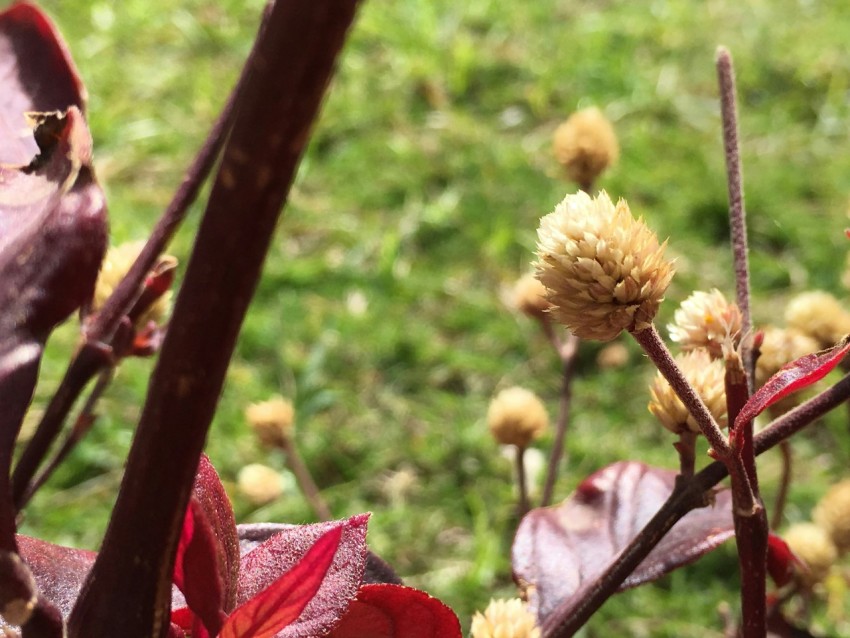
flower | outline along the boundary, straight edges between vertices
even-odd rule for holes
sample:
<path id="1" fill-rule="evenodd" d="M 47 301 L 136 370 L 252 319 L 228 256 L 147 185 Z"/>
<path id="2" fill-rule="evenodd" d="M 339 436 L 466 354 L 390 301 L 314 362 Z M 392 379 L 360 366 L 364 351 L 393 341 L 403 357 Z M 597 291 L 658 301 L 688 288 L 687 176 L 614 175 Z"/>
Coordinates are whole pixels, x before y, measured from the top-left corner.
<path id="1" fill-rule="evenodd" d="M 280 497 L 284 491 L 284 483 L 281 474 L 272 468 L 257 463 L 247 465 L 240 469 L 237 479 L 239 489 L 248 501 L 256 505 L 261 505 L 269 503 Z"/>
<path id="2" fill-rule="evenodd" d="M 553 148 L 556 159 L 563 167 L 568 177 L 583 188 L 590 188 L 597 177 L 607 168 L 617 161 L 619 154 L 619 149 L 616 135 L 610 122 L 598 108 L 590 107 L 576 112 L 558 127 L 554 133 Z"/>
<path id="3" fill-rule="evenodd" d="M 513 298 L 512 302 L 514 307 L 529 317 L 542 320 L 546 318 L 546 311 L 552 306 L 546 298 L 547 291 L 545 287 L 531 272 L 519 278 L 514 286 L 513 291 Z"/>
<path id="4" fill-rule="evenodd" d="M 531 391 L 520 387 L 514 386 L 501 391 L 490 403 L 487 416 L 488 425 L 492 435 L 502 445 L 514 445 L 525 448 L 533 440 L 540 437 L 548 427 L 549 421 L 548 415 L 542 401 Z"/>
<path id="5" fill-rule="evenodd" d="M 808 571 L 800 574 L 800 580 L 810 587 L 824 580 L 838 557 L 838 552 L 827 532 L 819 526 L 813 523 L 796 523 L 782 536 L 794 554 L 806 564 Z"/>
<path id="6" fill-rule="evenodd" d="M 850 551 L 850 479 L 845 479 L 831 487 L 821 499 L 815 508 L 813 514 L 814 522 L 826 531 L 841 554 Z"/>
<path id="7" fill-rule="evenodd" d="M 471 623 L 471 638 L 539 638 L 541 634 L 534 616 L 527 608 L 526 604 L 518 598 L 496 600 L 492 599 L 484 612 L 476 612 Z"/>
<path id="8" fill-rule="evenodd" d="M 676 361 L 685 377 L 700 397 L 719 426 L 724 428 L 727 424 L 725 389 L 725 368 L 720 360 L 712 360 L 706 350 L 695 350 L 676 356 Z M 696 433 L 700 432 L 699 426 L 667 381 L 659 371 L 650 387 L 651 397 L 648 408 L 668 430 L 678 434 L 689 430 Z"/>
<path id="9" fill-rule="evenodd" d="M 832 295 L 823 291 L 809 291 L 796 296 L 788 304 L 785 311 L 785 319 L 788 326 L 815 339 L 818 343 L 820 348 L 826 348 L 834 345 L 850 332 L 850 315 L 839 301 Z"/>
<path id="10" fill-rule="evenodd" d="M 679 343 L 683 350 L 691 350 L 705 347 L 713 358 L 722 358 L 722 344 L 739 340 L 742 323 L 742 315 L 736 304 L 728 302 L 723 294 L 717 288 L 708 292 L 694 291 L 674 313 L 674 322 L 667 327 L 672 340 Z"/>
<path id="11" fill-rule="evenodd" d="M 762 386 L 785 365 L 807 354 L 817 351 L 819 347 L 818 342 L 811 337 L 795 329 L 769 326 L 763 330 L 763 340 L 759 349 L 760 354 L 756 362 L 755 377 L 757 387 Z M 768 408 L 769 412 L 775 416 L 781 415 L 799 404 L 805 396 L 805 392 L 796 392 L 785 397 Z"/>
<path id="12" fill-rule="evenodd" d="M 604 190 L 595 199 L 580 191 L 566 197 L 552 212 L 541 219 L 538 235 L 536 275 L 548 290 L 547 298 L 552 304 L 551 315 L 569 328 L 579 337 L 604 341 L 611 341 L 623 330 L 639 332 L 650 326 L 673 274 L 672 263 L 664 259 L 665 243 L 660 245 L 656 236 L 642 221 L 633 217 L 626 202 L 621 199 L 615 206 Z"/>
<path id="13" fill-rule="evenodd" d="M 250 404 L 245 410 L 246 419 L 262 444 L 267 446 L 280 448 L 284 446 L 287 440 L 291 439 L 294 429 L 294 408 L 291 402 L 279 396 L 275 396 L 266 401 Z"/>

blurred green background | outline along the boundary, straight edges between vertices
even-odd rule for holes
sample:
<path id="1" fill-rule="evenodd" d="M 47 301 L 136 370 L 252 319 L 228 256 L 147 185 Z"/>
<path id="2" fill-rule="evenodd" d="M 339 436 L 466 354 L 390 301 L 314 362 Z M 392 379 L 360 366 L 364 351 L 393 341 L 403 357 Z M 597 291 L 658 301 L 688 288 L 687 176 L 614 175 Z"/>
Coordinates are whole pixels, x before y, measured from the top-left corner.
<path id="1" fill-rule="evenodd" d="M 240 467 L 259 461 L 284 472 L 283 458 L 258 446 L 243 417 L 244 406 L 279 392 L 296 402 L 298 445 L 337 517 L 372 510 L 369 543 L 411 583 L 441 598 L 456 610 L 464 623 L 493 596 L 514 595 L 508 553 L 516 523 L 510 465 L 488 435 L 484 418 L 490 396 L 507 385 L 521 384 L 538 392 L 556 416 L 560 365 L 536 326 L 505 306 L 506 290 L 530 267 L 537 223 L 574 186 L 562 180 L 550 148 L 555 126 L 575 109 L 596 104 L 612 119 L 621 143 L 621 162 L 598 182 L 614 197 L 624 197 L 669 244 L 678 272 L 658 319 L 662 327 L 691 290 L 717 287 L 734 297 L 729 255 L 726 192 L 714 62 L 716 45 L 728 45 L 736 61 L 756 319 L 777 322 L 788 296 L 805 289 L 822 288 L 843 297 L 849 170 L 850 23 L 841 4 L 785 0 L 666 2 L 376 0 L 363 5 L 274 240 L 262 282 L 243 329 L 207 448 L 232 496 L 238 520 L 302 523 L 314 517 L 296 490 L 259 509 L 241 496 L 234 483 Z M 253 40 L 262 1 L 179 2 L 53 0 L 44 4 L 65 35 L 90 93 L 89 118 L 95 141 L 95 166 L 108 194 L 114 243 L 143 238 L 165 206 L 224 100 Z M 28 508 L 22 532 L 95 549 L 105 528 L 153 362 L 135 359 L 124 363 L 101 405 L 98 427 Z M 672 439 L 646 411 L 651 370 L 635 345 L 623 337 L 630 361 L 623 368 L 599 369 L 600 344 L 582 344 L 565 469 L 557 486 L 564 498 L 583 476 L 613 461 L 632 458 L 675 469 Z M 613 598 L 583 632 L 587 636 L 721 636 L 718 602 L 737 604 L 736 558 L 729 546 L 651 586 Z M 794 440 L 798 460 L 787 520 L 805 520 L 824 489 L 845 472 L 850 448 L 846 415 L 843 411 Z M 79 332 L 73 321 L 50 342 L 30 426 L 57 384 Z M 202 206 L 198 205 L 171 249 L 185 263 Z M 767 503 L 774 494 L 779 465 L 773 453 L 760 462 Z M 817 626 L 830 633 L 850 631 L 817 615 Z"/>

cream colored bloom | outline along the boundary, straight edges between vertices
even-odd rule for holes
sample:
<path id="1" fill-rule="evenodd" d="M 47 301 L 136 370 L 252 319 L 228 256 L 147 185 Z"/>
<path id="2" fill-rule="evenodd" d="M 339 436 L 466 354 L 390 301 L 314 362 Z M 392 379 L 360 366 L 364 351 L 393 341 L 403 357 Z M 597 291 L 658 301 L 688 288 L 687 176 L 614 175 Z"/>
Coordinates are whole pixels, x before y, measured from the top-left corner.
<path id="1" fill-rule="evenodd" d="M 813 520 L 827 532 L 841 554 L 847 553 L 850 549 L 850 479 L 845 479 L 831 487 L 818 503 L 813 512 Z"/>
<path id="2" fill-rule="evenodd" d="M 261 505 L 269 503 L 280 497 L 284 491 L 284 480 L 280 473 L 270 467 L 260 464 L 250 464 L 243 467 L 238 473 L 237 480 L 239 490 L 248 501 L 256 505 Z"/>
<path id="3" fill-rule="evenodd" d="M 850 314 L 834 296 L 824 291 L 809 291 L 796 296 L 789 303 L 785 311 L 785 317 L 787 325 L 815 339 L 818 343 L 820 348 L 826 348 L 834 345 L 850 332 Z"/>
<path id="4" fill-rule="evenodd" d="M 742 323 L 742 315 L 736 304 L 728 302 L 723 294 L 717 288 L 708 292 L 694 291 L 674 313 L 674 322 L 667 327 L 672 340 L 679 343 L 684 351 L 705 347 L 713 358 L 721 358 L 723 344 L 728 342 L 734 345 L 739 340 Z"/>
<path id="5" fill-rule="evenodd" d="M 271 447 L 283 447 L 286 441 L 292 437 L 294 428 L 294 408 L 291 402 L 279 396 L 275 396 L 266 401 L 250 404 L 245 410 L 246 419 L 262 444 Z"/>
<path id="6" fill-rule="evenodd" d="M 556 129 L 553 141 L 553 148 L 556 159 L 563 167 L 568 177 L 582 188 L 590 188 L 597 177 L 607 168 L 616 162 L 619 156 L 619 149 L 616 134 L 610 122 L 598 108 L 593 107 L 577 111 Z"/>
<path id="7" fill-rule="evenodd" d="M 565 198 L 554 211 L 541 219 L 538 236 L 536 275 L 548 290 L 548 299 L 553 305 L 550 314 L 580 337 L 605 341 L 613 340 L 623 330 L 638 332 L 650 326 L 673 274 L 672 264 L 664 259 L 665 244 L 659 244 L 656 236 L 643 222 L 633 217 L 626 202 L 621 199 L 615 206 L 604 190 L 595 199 L 581 191 Z"/>
<path id="8" fill-rule="evenodd" d="M 476 612 L 471 622 L 471 638 L 539 638 L 541 634 L 534 616 L 527 608 L 526 604 L 518 598 L 510 599 L 491 600 L 484 613 Z"/>
<path id="9" fill-rule="evenodd" d="M 487 416 L 488 425 L 491 433 L 498 443 L 505 445 L 515 445 L 519 447 L 527 447 L 531 441 L 541 436 L 548 429 L 549 419 L 545 407 L 536 394 L 524 388 L 514 386 L 501 391 L 490 403 Z"/>
<path id="10" fill-rule="evenodd" d="M 839 556 L 836 548 L 826 531 L 818 525 L 811 523 L 797 523 L 790 527 L 786 533 L 782 536 L 790 548 L 808 567 L 808 572 L 800 572 L 800 580 L 809 587 L 824 580 Z"/>
<path id="11" fill-rule="evenodd" d="M 546 311 L 552 306 L 546 298 L 547 291 L 545 287 L 531 272 L 519 278 L 514 286 L 513 291 L 513 298 L 512 302 L 515 307 L 524 314 L 533 318 L 542 319 L 546 317 Z"/>
<path id="12" fill-rule="evenodd" d="M 685 377 L 700 397 L 719 426 L 726 427 L 728 421 L 726 409 L 725 386 L 725 369 L 721 360 L 712 360 L 706 350 L 694 350 L 675 357 L 676 361 Z M 658 419 L 664 427 L 677 434 L 689 430 L 696 433 L 700 432 L 699 426 L 667 381 L 659 371 L 650 388 L 651 398 L 648 408 Z"/>

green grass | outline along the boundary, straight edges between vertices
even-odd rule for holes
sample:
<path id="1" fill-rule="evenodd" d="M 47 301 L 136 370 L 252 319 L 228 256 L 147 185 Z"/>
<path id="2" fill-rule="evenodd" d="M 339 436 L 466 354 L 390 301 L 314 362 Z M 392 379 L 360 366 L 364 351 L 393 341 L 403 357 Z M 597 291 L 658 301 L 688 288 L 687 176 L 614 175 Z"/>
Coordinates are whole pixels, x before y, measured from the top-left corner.
<path id="1" fill-rule="evenodd" d="M 731 47 L 738 70 L 743 154 L 757 320 L 774 321 L 791 293 L 813 287 L 842 294 L 850 146 L 847 92 L 850 75 L 845 49 L 850 30 L 840 7 L 786 0 L 753 3 L 617 2 L 400 0 L 364 3 L 283 216 L 209 436 L 208 452 L 231 492 L 239 521 L 309 522 L 312 513 L 297 492 L 256 511 L 233 488 L 237 471 L 249 462 L 285 465 L 253 440 L 241 415 L 245 405 L 278 392 L 294 398 L 298 411 L 298 444 L 337 516 L 372 510 L 369 541 L 409 581 L 450 603 L 464 622 L 492 596 L 512 595 L 508 552 L 515 523 L 510 468 L 488 436 L 483 418 L 493 391 L 510 384 L 526 384 L 557 409 L 558 363 L 534 325 L 507 310 L 500 293 L 529 267 L 538 220 L 572 187 L 560 180 L 550 150 L 551 132 L 576 107 L 597 104 L 612 118 L 622 146 L 621 162 L 600 183 L 669 240 L 679 270 L 658 319 L 662 326 L 690 290 L 715 286 L 732 294 L 726 215 L 726 190 L 713 57 L 718 43 Z M 90 94 L 89 111 L 99 175 L 108 191 L 114 242 L 143 237 L 165 205 L 219 108 L 250 46 L 262 2 L 210 1 L 97 3 L 54 0 L 45 4 L 67 37 Z M 95 548 L 103 533 L 153 362 L 127 361 L 104 399 L 98 427 L 28 510 L 23 530 L 59 542 Z M 594 362 L 599 345 L 583 345 L 566 466 L 557 491 L 564 498 L 584 475 L 624 457 L 675 468 L 672 440 L 646 412 L 648 365 L 632 343 L 627 369 L 598 371 Z M 610 601 L 583 635 L 719 636 L 716 603 L 737 598 L 734 553 L 724 550 L 692 567 Z M 788 518 L 804 519 L 823 490 L 846 470 L 850 442 L 843 413 L 803 435 L 795 447 L 801 459 Z M 33 411 L 45 405 L 76 339 L 76 326 L 68 325 L 51 341 Z M 185 264 L 201 207 L 197 208 L 172 247 Z M 403 468 L 417 477 L 403 496 L 391 498 L 387 479 Z M 765 493 L 775 491 L 776 458 L 764 458 Z"/>

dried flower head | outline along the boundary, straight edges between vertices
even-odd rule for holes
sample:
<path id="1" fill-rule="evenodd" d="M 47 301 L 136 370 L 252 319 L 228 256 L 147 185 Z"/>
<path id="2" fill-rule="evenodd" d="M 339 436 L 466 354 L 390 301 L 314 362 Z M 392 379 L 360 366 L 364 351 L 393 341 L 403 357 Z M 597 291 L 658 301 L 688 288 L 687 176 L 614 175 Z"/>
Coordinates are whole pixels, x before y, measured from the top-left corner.
<path id="1" fill-rule="evenodd" d="M 515 445 L 519 447 L 527 447 L 531 441 L 541 436 L 548 429 L 549 419 L 546 410 L 542 402 L 535 393 L 524 388 L 514 386 L 501 391 L 492 399 L 488 410 L 487 419 L 489 428 L 496 441 L 504 445 Z"/>
<path id="2" fill-rule="evenodd" d="M 605 346 L 599 352 L 596 358 L 596 362 L 599 367 L 603 369 L 614 369 L 624 367 L 628 362 L 630 357 L 628 348 L 621 342 L 615 342 Z"/>
<path id="3" fill-rule="evenodd" d="M 783 537 L 794 554 L 806 564 L 808 571 L 801 571 L 799 577 L 802 583 L 810 587 L 824 580 L 839 556 L 836 548 L 826 531 L 815 523 L 797 523 L 789 528 Z"/>
<path id="4" fill-rule="evenodd" d="M 700 397 L 719 426 L 725 428 L 728 422 L 726 408 L 725 385 L 725 369 L 721 360 L 712 360 L 706 350 L 694 350 L 675 357 L 676 361 L 685 377 Z M 696 433 L 700 432 L 698 424 L 663 376 L 658 372 L 650 388 L 651 396 L 648 408 L 668 430 L 678 434 L 689 430 Z"/>
<path id="5" fill-rule="evenodd" d="M 99 310 L 128 272 L 145 245 L 145 241 L 135 241 L 120 244 L 109 248 L 105 256 L 96 282 L 92 308 L 92 312 Z M 136 321 L 136 326 L 142 328 L 150 322 L 161 323 L 170 310 L 172 291 L 167 291 L 156 299 Z M 168 255 L 161 255 L 159 264 L 166 263 L 173 267 L 176 263 L 176 258 Z"/>
<path id="6" fill-rule="evenodd" d="M 284 491 L 284 483 L 282 475 L 272 468 L 261 464 L 250 464 L 243 467 L 238 473 L 237 480 L 239 490 L 249 502 L 258 505 L 270 503 L 280 497 Z"/>
<path id="7" fill-rule="evenodd" d="M 850 332 L 850 314 L 834 296 L 824 291 L 809 291 L 796 296 L 788 304 L 785 311 L 785 319 L 789 328 L 793 328 L 815 339 L 818 343 L 820 348 L 826 348 L 834 345 Z"/>
<path id="8" fill-rule="evenodd" d="M 539 638 L 541 634 L 534 616 L 527 608 L 526 604 L 518 598 L 510 599 L 491 600 L 484 613 L 476 612 L 471 622 L 471 638 Z"/>
<path id="9" fill-rule="evenodd" d="M 541 219 L 538 236 L 536 275 L 548 290 L 548 299 L 553 305 L 550 314 L 580 337 L 605 341 L 613 340 L 623 330 L 638 332 L 650 326 L 673 274 L 672 264 L 664 259 L 665 244 L 659 244 L 657 237 L 643 222 L 633 217 L 626 202 L 621 199 L 615 206 L 604 190 L 595 199 L 581 191 L 565 198 L 554 211 Z"/>
<path id="10" fill-rule="evenodd" d="M 736 304 L 728 302 L 723 294 L 717 288 L 708 292 L 694 291 L 674 313 L 674 323 L 667 325 L 672 340 L 679 343 L 684 351 L 700 348 L 705 348 L 713 358 L 722 358 L 724 343 L 736 344 L 740 339 L 740 333 L 742 325 L 742 315 Z"/>
<path id="11" fill-rule="evenodd" d="M 294 408 L 291 402 L 280 396 L 275 396 L 266 401 L 250 404 L 245 410 L 246 419 L 262 444 L 267 446 L 281 448 L 292 437 L 294 428 Z"/>
<path id="12" fill-rule="evenodd" d="M 552 306 L 546 298 L 547 291 L 545 287 L 531 272 L 519 278 L 514 286 L 513 291 L 513 306 L 529 317 L 537 319 L 546 319 L 546 311 Z"/>
<path id="13" fill-rule="evenodd" d="M 850 549 L 850 479 L 845 479 L 831 487 L 818 503 L 813 512 L 813 520 L 827 532 L 841 554 L 847 553 Z"/>
<path id="14" fill-rule="evenodd" d="M 555 130 L 553 144 L 555 157 L 565 170 L 567 176 L 581 187 L 589 189 L 598 176 L 607 168 L 616 162 L 619 156 L 619 149 L 616 134 L 610 122 L 598 108 L 592 107 L 578 111 L 572 115 Z"/>

